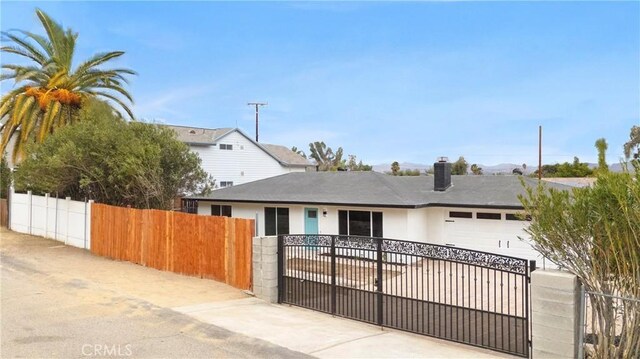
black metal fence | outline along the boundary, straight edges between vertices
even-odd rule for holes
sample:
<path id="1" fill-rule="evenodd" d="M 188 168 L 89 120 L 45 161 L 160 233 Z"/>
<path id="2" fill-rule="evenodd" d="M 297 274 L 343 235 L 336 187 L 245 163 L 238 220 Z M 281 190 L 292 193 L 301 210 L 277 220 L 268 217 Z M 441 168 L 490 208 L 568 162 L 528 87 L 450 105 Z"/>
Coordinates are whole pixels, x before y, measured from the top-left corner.
<path id="1" fill-rule="evenodd" d="M 517 258 L 439 245 L 379 238 L 329 235 L 282 235 L 278 237 L 279 302 L 303 307 L 383 326 L 412 332 L 527 357 L 530 349 L 529 304 L 529 275 L 536 262 Z"/>
<path id="2" fill-rule="evenodd" d="M 619 358 L 637 358 L 640 354 L 640 315 L 640 299 L 604 293 L 587 291 L 583 285 L 581 299 L 581 314 L 580 318 L 582 329 L 579 334 L 579 349 L 578 358 L 596 358 L 600 357 Z"/>

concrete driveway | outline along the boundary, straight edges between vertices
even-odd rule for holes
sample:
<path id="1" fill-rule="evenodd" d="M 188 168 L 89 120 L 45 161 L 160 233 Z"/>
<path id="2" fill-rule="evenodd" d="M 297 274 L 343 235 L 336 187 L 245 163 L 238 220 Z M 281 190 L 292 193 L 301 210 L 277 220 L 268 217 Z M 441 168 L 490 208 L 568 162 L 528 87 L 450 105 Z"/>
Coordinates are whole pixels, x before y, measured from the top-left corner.
<path id="1" fill-rule="evenodd" d="M 1 358 L 36 357 L 92 358 L 99 357 L 173 358 L 197 357 L 236 358 L 301 358 L 311 356 L 323 358 L 492 358 L 509 356 L 477 348 L 378 327 L 295 307 L 268 304 L 227 285 L 215 281 L 183 276 L 95 256 L 84 250 L 65 246 L 56 241 L 14 233 L 0 227 L 0 300 L 1 344 L 0 354 Z"/>
<path id="2" fill-rule="evenodd" d="M 218 327 L 174 311 L 168 308 L 206 302 L 248 298 L 243 292 L 218 282 L 182 276 L 143 267 L 124 262 L 117 262 L 94 256 L 85 250 L 64 246 L 52 240 L 13 233 L 0 228 L 0 291 L 1 307 L 0 311 L 1 333 L 0 357 L 5 358 L 83 358 L 106 357 L 163 358 L 243 358 L 270 357 L 297 358 L 305 355 L 279 346 Z"/>

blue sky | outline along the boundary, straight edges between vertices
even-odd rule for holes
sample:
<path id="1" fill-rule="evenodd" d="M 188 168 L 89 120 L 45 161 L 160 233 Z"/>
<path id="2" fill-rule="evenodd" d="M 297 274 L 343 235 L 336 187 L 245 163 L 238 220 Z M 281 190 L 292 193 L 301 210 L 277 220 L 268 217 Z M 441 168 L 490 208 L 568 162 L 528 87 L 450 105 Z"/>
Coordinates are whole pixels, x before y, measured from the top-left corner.
<path id="1" fill-rule="evenodd" d="M 260 113 L 260 141 L 308 149 L 308 142 L 322 140 L 371 164 L 398 161 L 432 163 L 438 156 L 465 157 L 469 162 L 490 165 L 504 162 L 537 164 L 537 125 L 543 125 L 544 162 L 570 161 L 576 155 L 587 161 L 596 162 L 595 140 L 603 136 L 609 141 L 608 162 L 618 162 L 632 126 L 640 124 L 640 2 L 371 2 L 305 2 L 1 2 L 1 30 L 17 28 L 41 32 L 33 9 L 40 7 L 65 26 L 79 32 L 77 60 L 99 51 L 122 50 L 127 54 L 116 63 L 138 71 L 129 88 L 135 99 L 134 111 L 139 118 L 174 124 L 208 127 L 237 127 L 254 137 L 254 110 L 245 104 L 253 100 L 270 102 Z M 2 83 L 3 94 L 12 85 Z"/>

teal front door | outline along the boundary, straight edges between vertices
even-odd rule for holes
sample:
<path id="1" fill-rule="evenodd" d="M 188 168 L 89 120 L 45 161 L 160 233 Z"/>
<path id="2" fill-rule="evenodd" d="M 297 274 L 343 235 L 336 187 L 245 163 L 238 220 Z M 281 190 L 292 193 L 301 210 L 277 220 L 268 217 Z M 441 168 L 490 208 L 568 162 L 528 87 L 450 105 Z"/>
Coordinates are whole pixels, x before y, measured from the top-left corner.
<path id="1" fill-rule="evenodd" d="M 319 233 L 318 218 L 318 208 L 305 208 L 304 213 L 305 211 L 305 234 L 310 235 L 316 235 Z"/>

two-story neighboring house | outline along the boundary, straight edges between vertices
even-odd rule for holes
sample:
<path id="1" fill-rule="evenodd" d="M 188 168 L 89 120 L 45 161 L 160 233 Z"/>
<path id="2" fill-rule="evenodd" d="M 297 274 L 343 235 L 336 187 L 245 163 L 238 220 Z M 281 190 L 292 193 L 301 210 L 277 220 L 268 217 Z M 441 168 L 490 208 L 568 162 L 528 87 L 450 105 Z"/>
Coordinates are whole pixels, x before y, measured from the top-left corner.
<path id="1" fill-rule="evenodd" d="M 199 155 L 202 160 L 202 168 L 216 180 L 216 187 L 221 188 L 233 186 L 280 175 L 293 172 L 302 172 L 315 170 L 315 166 L 305 158 L 284 146 L 259 143 L 253 140 L 239 129 L 235 128 L 225 128 L 211 129 L 172 125 L 168 127 L 177 132 L 177 138 L 190 146 L 191 150 Z"/>

